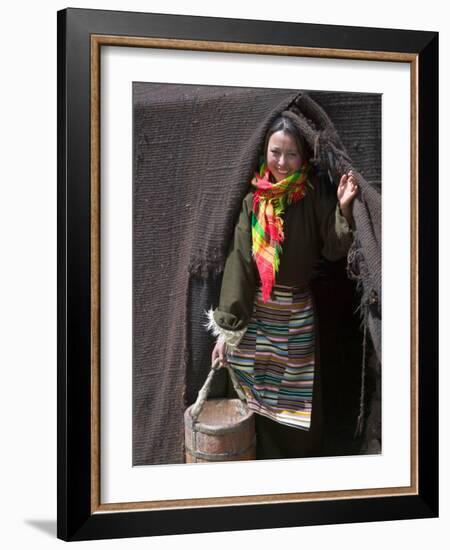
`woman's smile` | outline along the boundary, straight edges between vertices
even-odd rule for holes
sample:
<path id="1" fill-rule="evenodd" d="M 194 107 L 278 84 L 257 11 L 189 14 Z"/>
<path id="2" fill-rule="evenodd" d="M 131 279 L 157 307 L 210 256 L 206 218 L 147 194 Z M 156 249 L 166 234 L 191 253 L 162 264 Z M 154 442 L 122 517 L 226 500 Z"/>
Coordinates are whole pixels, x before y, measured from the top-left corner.
<path id="1" fill-rule="evenodd" d="M 272 134 L 269 140 L 267 149 L 266 158 L 267 166 L 277 182 L 281 181 L 296 171 L 300 169 L 303 160 L 294 138 L 289 132 L 281 130 Z"/>

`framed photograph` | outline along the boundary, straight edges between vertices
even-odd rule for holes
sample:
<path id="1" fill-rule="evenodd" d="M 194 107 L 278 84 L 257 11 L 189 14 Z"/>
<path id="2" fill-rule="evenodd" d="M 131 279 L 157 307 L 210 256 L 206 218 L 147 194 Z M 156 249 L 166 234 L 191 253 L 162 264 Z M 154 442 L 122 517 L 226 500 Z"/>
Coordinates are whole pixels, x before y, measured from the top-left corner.
<path id="1" fill-rule="evenodd" d="M 438 513 L 438 329 L 437 252 L 438 34 L 430 32 L 76 9 L 58 11 L 58 538 L 80 540 L 436 517 Z"/>

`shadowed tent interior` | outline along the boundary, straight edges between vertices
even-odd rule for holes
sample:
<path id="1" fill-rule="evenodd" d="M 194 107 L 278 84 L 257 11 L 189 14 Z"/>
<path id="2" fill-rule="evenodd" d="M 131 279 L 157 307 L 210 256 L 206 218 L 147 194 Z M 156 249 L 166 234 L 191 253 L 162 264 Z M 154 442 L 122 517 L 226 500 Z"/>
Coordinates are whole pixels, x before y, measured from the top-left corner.
<path id="1" fill-rule="evenodd" d="M 347 260 L 336 262 L 321 261 L 312 283 L 318 311 L 321 371 L 325 422 L 322 455 L 339 455 L 381 451 L 380 407 L 381 345 L 381 95 L 373 94 L 186 85 L 133 83 L 133 96 L 133 465 L 184 463 L 183 412 L 193 402 L 210 369 L 210 356 L 214 341 L 205 328 L 205 310 L 217 305 L 223 269 L 229 244 L 242 201 L 258 161 L 266 132 L 275 117 L 288 109 L 306 137 L 318 168 L 330 174 L 330 185 L 334 185 L 338 174 L 351 168 L 356 170 L 361 193 L 354 204 L 355 238 Z M 228 384 L 224 371 L 216 378 L 212 395 L 218 397 L 227 394 Z M 358 416 L 365 420 L 363 433 L 354 438 Z"/>

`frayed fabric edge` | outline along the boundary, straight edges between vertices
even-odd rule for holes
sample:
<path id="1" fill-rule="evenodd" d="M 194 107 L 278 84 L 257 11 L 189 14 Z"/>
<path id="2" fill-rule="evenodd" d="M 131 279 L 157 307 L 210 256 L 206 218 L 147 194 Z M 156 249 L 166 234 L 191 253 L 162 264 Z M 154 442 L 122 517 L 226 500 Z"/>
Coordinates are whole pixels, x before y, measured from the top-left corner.
<path id="1" fill-rule="evenodd" d="M 226 343 L 227 351 L 233 352 L 237 348 L 243 337 L 246 331 L 246 327 L 243 329 L 233 331 L 231 330 L 224 329 L 218 325 L 214 319 L 214 311 L 212 308 L 205 312 L 208 319 L 208 323 L 204 325 L 212 334 L 218 338 L 218 341 Z"/>

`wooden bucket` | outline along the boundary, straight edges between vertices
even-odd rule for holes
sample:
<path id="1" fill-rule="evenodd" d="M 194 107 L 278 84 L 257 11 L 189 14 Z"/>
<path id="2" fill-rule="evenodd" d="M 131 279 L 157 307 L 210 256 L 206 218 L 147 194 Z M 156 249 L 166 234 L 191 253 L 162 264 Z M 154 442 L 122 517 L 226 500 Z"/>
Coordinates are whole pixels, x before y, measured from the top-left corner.
<path id="1" fill-rule="evenodd" d="M 256 444 L 255 427 L 253 414 L 240 399 L 206 399 L 213 376 L 218 369 L 218 360 L 212 367 L 204 386 L 200 391 L 196 403 L 190 406 L 184 413 L 185 428 L 186 463 L 196 463 L 247 460 L 256 459 Z M 228 370 L 237 391 L 234 375 L 229 367 Z"/>

